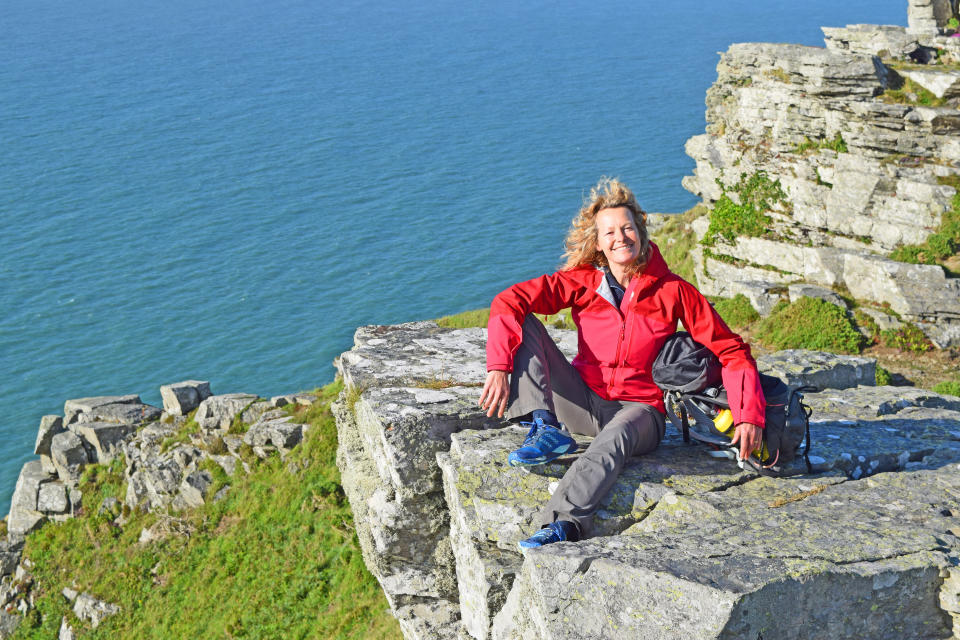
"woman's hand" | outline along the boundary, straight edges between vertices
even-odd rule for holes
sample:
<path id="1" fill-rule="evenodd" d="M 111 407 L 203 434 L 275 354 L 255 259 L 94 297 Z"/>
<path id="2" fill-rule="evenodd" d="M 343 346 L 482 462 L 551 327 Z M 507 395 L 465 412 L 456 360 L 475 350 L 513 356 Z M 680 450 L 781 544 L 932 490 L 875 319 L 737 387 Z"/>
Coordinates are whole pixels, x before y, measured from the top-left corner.
<path id="1" fill-rule="evenodd" d="M 487 416 L 491 417 L 496 413 L 497 417 L 503 417 L 509 397 L 509 372 L 497 370 L 489 371 L 480 396 L 479 402 L 479 406 L 486 411 Z"/>
<path id="2" fill-rule="evenodd" d="M 730 444 L 735 445 L 739 443 L 739 458 L 745 460 L 757 449 L 761 446 L 762 440 L 762 429 L 753 423 L 743 422 L 736 426 L 735 434 Z"/>

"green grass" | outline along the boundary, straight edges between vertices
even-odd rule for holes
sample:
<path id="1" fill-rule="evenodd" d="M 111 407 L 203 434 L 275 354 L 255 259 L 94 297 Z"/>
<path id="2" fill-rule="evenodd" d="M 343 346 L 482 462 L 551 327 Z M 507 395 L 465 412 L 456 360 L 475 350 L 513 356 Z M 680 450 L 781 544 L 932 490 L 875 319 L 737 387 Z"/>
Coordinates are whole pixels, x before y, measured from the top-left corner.
<path id="1" fill-rule="evenodd" d="M 877 363 L 875 371 L 875 381 L 876 385 L 881 386 L 885 386 L 891 384 L 892 380 L 892 376 L 890 372 L 878 364 Z"/>
<path id="2" fill-rule="evenodd" d="M 760 342 L 773 349 L 791 349 L 800 348 L 827 351 L 844 354 L 859 353 L 864 345 L 865 339 L 854 326 L 848 317 L 845 310 L 824 300 L 806 297 L 789 304 L 779 304 L 767 318 L 760 322 L 754 335 Z"/>
<path id="3" fill-rule="evenodd" d="M 442 317 L 436 320 L 437 324 L 442 327 L 459 329 L 477 327 L 486 328 L 489 318 L 489 308 L 467 311 Z M 563 329 L 574 329 L 575 325 L 572 320 L 569 309 L 565 309 L 556 314 L 550 315 L 535 314 L 545 325 Z"/>
<path id="4" fill-rule="evenodd" d="M 187 414 L 185 423 L 179 428 L 175 434 L 164 439 L 161 443 L 161 452 L 166 452 L 174 446 L 178 444 L 190 444 L 192 435 L 198 434 L 200 430 L 199 424 L 195 420 L 196 409 Z"/>
<path id="5" fill-rule="evenodd" d="M 867 339 L 874 344 L 879 343 L 880 334 L 880 330 L 879 326 L 874 318 L 858 308 L 853 310 L 854 321 L 859 328 L 869 334 Z"/>
<path id="6" fill-rule="evenodd" d="M 85 638 L 167 639 L 172 638 L 401 638 L 398 623 L 389 613 L 382 591 L 364 566 L 352 524 L 352 517 L 335 464 L 336 432 L 329 405 L 342 386 L 338 382 L 324 387 L 313 406 L 297 409 L 297 418 L 312 425 L 303 442 L 283 462 L 277 455 L 255 464 L 250 474 L 229 478 L 215 470 L 213 490 L 225 483 L 232 486 L 225 499 L 182 514 L 134 514 L 120 527 L 96 511 L 105 496 L 123 497 L 122 463 L 88 466 L 81 481 L 85 507 L 78 517 L 61 524 L 49 524 L 28 537 L 24 555 L 34 561 L 36 608 L 20 626 L 14 638 L 54 639 L 63 614 Z M 123 612 L 106 620 L 95 630 L 75 619 L 60 591 L 65 587 L 75 588 L 121 606 Z M 164 540 L 144 545 L 136 543 L 143 528 L 154 525 L 170 533 Z"/>
<path id="7" fill-rule="evenodd" d="M 717 178 L 717 184 L 721 187 L 722 193 L 710 214 L 710 224 L 701 244 L 711 246 L 720 238 L 731 242 L 740 236 L 754 237 L 763 235 L 769 230 L 772 220 L 767 214 L 777 205 L 786 203 L 786 195 L 782 188 L 779 180 L 772 181 L 764 171 L 758 171 L 749 177 L 745 173 L 734 186 L 728 188 Z M 731 196 L 731 191 L 737 195 L 738 204 Z"/>
<path id="8" fill-rule="evenodd" d="M 960 381 L 944 381 L 936 384 L 933 388 L 935 392 L 948 395 L 960 396 Z"/>
<path id="9" fill-rule="evenodd" d="M 936 97 L 933 93 L 912 81 L 910 78 L 903 77 L 904 83 L 899 89 L 889 89 L 880 95 L 880 100 L 888 103 L 899 104 L 919 105 L 933 107 L 943 106 L 947 103 L 946 99 Z"/>
<path id="10" fill-rule="evenodd" d="M 719 298 L 714 301 L 714 308 L 724 320 L 728 326 L 734 329 L 742 329 L 751 325 L 760 318 L 759 314 L 752 306 L 749 300 L 742 294 L 738 294 L 732 298 Z"/>
<path id="11" fill-rule="evenodd" d="M 486 327 L 489 319 L 489 308 L 482 308 L 484 309 L 469 310 L 457 314 L 444 316 L 435 320 L 439 326 L 447 328 L 461 328 Z"/>
<path id="12" fill-rule="evenodd" d="M 817 140 L 811 140 L 805 136 L 801 142 L 796 145 L 792 151 L 799 154 L 803 154 L 811 150 L 830 149 L 838 153 L 846 153 L 848 149 L 846 143 L 843 139 L 841 133 L 838 132 L 833 139 L 821 138 Z M 817 174 L 818 181 L 819 183 L 819 174 Z"/>
<path id="13" fill-rule="evenodd" d="M 691 222 L 705 213 L 706 209 L 700 204 L 681 214 L 669 216 L 664 224 L 657 229 L 651 240 L 656 243 L 670 270 L 689 282 L 696 284 L 692 251 L 696 246 L 697 242 L 695 234 L 690 226 Z"/>
<path id="14" fill-rule="evenodd" d="M 952 199 L 951 208 L 943 213 L 940 224 L 936 230 L 928 236 L 922 245 L 905 245 L 897 248 L 890 254 L 890 258 L 897 261 L 915 264 L 939 264 L 943 266 L 948 259 L 960 252 L 960 189 Z M 941 182 L 957 188 L 955 176 L 951 176 Z"/>

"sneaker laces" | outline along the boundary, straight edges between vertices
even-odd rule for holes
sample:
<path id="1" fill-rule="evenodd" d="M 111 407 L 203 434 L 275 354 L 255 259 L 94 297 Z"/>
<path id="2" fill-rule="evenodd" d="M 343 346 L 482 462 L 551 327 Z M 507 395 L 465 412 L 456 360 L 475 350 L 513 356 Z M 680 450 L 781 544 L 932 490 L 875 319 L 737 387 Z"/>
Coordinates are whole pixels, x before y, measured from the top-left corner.
<path id="1" fill-rule="evenodd" d="M 531 446 L 535 444 L 542 433 L 548 428 L 557 428 L 552 425 L 548 425 L 538 418 L 532 422 L 524 422 L 522 421 L 518 424 L 525 426 L 530 424 L 530 428 L 524 442 L 524 446 Z"/>

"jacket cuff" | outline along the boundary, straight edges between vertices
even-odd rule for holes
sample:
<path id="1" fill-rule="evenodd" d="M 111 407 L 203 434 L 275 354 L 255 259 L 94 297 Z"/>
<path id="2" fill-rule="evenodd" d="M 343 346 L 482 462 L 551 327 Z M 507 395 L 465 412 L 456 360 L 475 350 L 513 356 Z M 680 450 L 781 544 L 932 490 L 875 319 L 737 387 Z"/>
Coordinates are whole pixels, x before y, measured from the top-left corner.
<path id="1" fill-rule="evenodd" d="M 730 370 L 724 366 L 721 373 L 735 426 L 744 422 L 755 424 L 761 428 L 765 428 L 765 413 L 766 405 L 757 370 L 753 367 L 735 370 Z"/>

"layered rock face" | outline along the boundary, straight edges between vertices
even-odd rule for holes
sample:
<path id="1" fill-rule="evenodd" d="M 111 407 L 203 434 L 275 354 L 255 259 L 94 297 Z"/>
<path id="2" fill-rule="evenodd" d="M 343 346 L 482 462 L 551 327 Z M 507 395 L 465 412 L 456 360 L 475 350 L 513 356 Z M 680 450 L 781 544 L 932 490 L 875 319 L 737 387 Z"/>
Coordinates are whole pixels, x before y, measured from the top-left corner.
<path id="1" fill-rule="evenodd" d="M 744 292 L 762 314 L 767 314 L 789 284 L 804 282 L 848 291 L 856 299 L 888 307 L 906 321 L 916 323 L 939 348 L 960 344 L 960 279 L 949 279 L 938 265 L 900 263 L 887 258 L 899 246 L 921 244 L 938 228 L 945 212 L 952 208 L 960 165 L 960 66 L 943 61 L 960 62 L 960 39 L 939 35 L 952 13 L 949 2 L 911 0 L 909 28 L 857 24 L 843 29 L 824 28 L 827 48 L 782 44 L 734 44 L 720 56 L 717 80 L 707 93 L 706 133 L 690 139 L 685 150 L 696 162 L 695 174 L 684 179 L 684 186 L 710 206 L 725 194 L 738 201 L 737 183 L 760 172 L 779 182 L 787 198 L 773 206 L 770 225 L 762 237 L 719 238 L 710 247 L 698 247 L 696 255 L 698 285 L 706 294 L 728 296 Z M 925 106 L 917 95 L 900 91 L 895 102 L 890 97 L 906 80 L 944 100 L 942 106 Z M 702 237 L 708 222 L 695 225 Z"/>
<path id="2" fill-rule="evenodd" d="M 762 478 L 739 468 L 733 459 L 713 457 L 703 445 L 685 444 L 673 429 L 655 453 L 632 459 L 597 515 L 596 537 L 577 543 L 560 543 L 521 554 L 516 543 L 533 532 L 533 519 L 577 454 L 534 469 L 508 467 L 506 454 L 522 444 L 526 430 L 485 417 L 476 405 L 484 376 L 484 329 L 448 330 L 425 322 L 388 327 L 366 327 L 356 331 L 355 346 L 336 363 L 347 385 L 337 411 L 340 446 L 338 459 L 367 565 L 381 583 L 407 639 L 446 638 L 832 638 L 960 638 L 960 555 L 960 399 L 917 389 L 874 386 L 874 360 L 805 351 L 782 352 L 761 358 L 760 368 L 793 384 L 816 384 L 822 391 L 805 396 L 813 410 L 811 474 L 799 457 L 785 478 Z M 575 333 L 550 330 L 568 357 L 575 349 Z M 590 439 L 577 437 L 583 451 Z"/>

